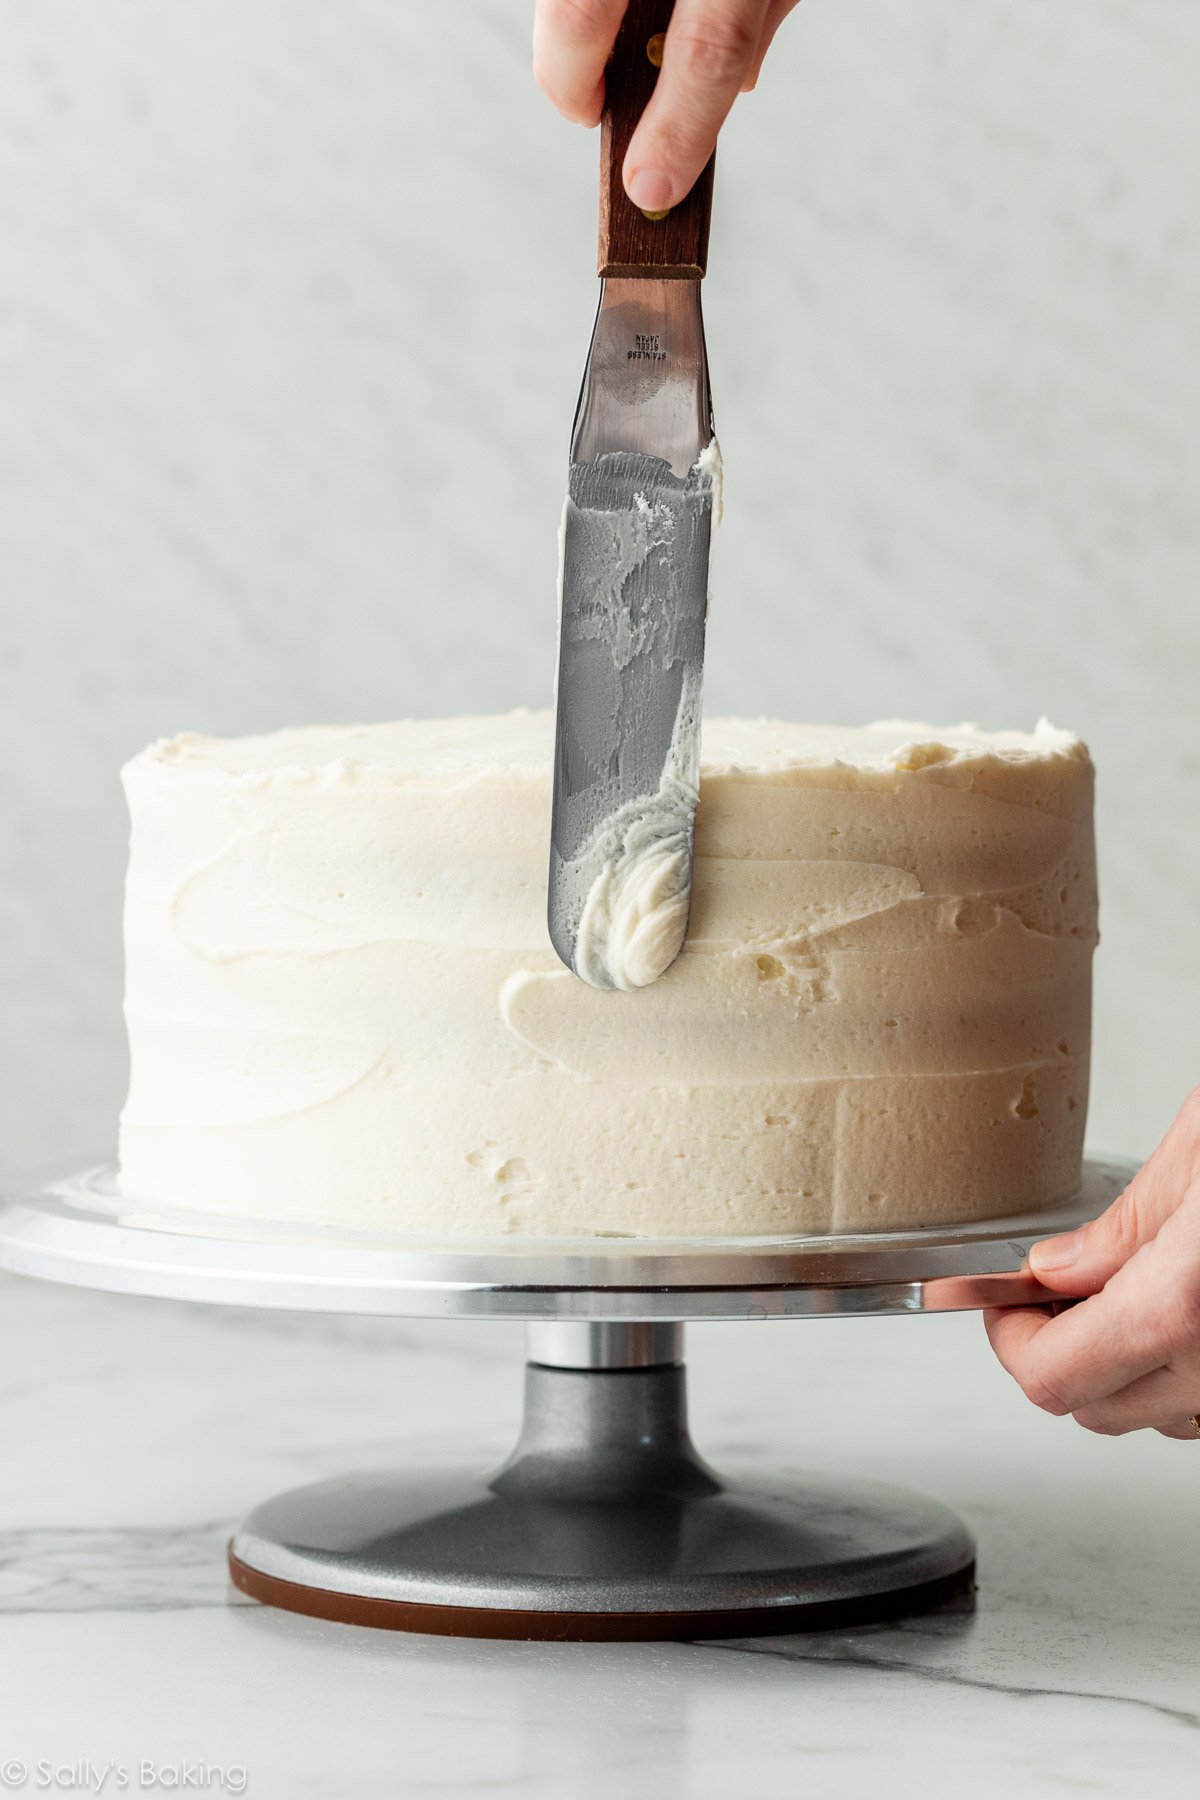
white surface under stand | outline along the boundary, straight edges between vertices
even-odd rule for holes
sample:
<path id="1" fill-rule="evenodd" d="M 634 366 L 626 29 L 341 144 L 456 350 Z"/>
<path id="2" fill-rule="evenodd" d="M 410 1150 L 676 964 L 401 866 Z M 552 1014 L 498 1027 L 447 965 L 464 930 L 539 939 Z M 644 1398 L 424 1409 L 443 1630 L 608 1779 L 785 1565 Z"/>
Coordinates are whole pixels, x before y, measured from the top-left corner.
<path id="1" fill-rule="evenodd" d="M 974 1544 L 962 1521 L 937 1501 L 871 1482 L 725 1480 L 699 1458 L 687 1433 L 682 1321 L 960 1310 L 1044 1295 L 1022 1268 L 1033 1239 L 1092 1216 L 1115 1197 L 1131 1172 L 1122 1164 L 1089 1162 L 1080 1195 L 1052 1212 L 973 1225 L 867 1236 L 695 1242 L 503 1240 L 457 1244 L 375 1240 L 128 1208 L 110 1170 L 91 1168 L 9 1196 L 0 1207 L 0 1265 L 22 1274 L 129 1293 L 325 1312 L 528 1320 L 525 1423 L 516 1450 L 497 1474 L 415 1468 L 338 1477 L 266 1501 L 243 1524 L 230 1543 L 230 1573 L 243 1592 L 282 1608 L 357 1623 L 459 1636 L 602 1639 L 746 1635 L 880 1620 L 963 1600 L 973 1591 Z"/>

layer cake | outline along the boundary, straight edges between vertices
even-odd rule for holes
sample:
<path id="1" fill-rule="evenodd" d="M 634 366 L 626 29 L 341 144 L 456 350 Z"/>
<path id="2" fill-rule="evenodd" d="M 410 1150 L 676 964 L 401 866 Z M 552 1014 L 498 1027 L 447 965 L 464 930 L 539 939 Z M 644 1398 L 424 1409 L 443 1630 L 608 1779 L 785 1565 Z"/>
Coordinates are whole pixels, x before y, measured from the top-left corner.
<path id="1" fill-rule="evenodd" d="M 392 1233 L 713 1236 L 873 1230 L 994 1216 L 1066 1198 L 1078 1185 L 1088 1083 L 1091 960 L 1097 934 L 1091 762 L 1081 741 L 1044 723 L 1027 735 L 893 723 L 852 730 L 722 718 L 705 723 L 692 911 L 685 951 L 661 980 L 632 992 L 597 991 L 564 969 L 549 946 L 544 918 L 553 725 L 549 712 L 301 730 L 229 741 L 187 734 L 152 745 L 123 771 L 133 827 L 125 918 L 131 1083 L 119 1144 L 124 1191 L 156 1205 Z"/>

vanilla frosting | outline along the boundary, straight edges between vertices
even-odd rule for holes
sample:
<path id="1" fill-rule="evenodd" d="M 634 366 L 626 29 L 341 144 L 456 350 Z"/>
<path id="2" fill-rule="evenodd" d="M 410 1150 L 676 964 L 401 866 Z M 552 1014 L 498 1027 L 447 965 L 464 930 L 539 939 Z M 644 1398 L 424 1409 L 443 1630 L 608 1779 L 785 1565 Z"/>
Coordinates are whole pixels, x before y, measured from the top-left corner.
<path id="1" fill-rule="evenodd" d="M 694 821 L 698 798 L 697 756 L 700 727 L 700 671 L 697 666 L 682 682 L 672 738 L 656 794 L 634 797 L 606 819 L 580 855 L 585 868 L 593 872 L 578 926 L 573 967 L 592 986 L 630 991 L 657 981 L 678 957 L 686 935 L 691 900 Z"/>
<path id="2" fill-rule="evenodd" d="M 545 937 L 545 865 L 553 728 L 549 712 L 302 730 L 230 741 L 185 735 L 152 746 L 123 771 L 133 824 L 126 908 L 126 1005 L 133 1073 L 120 1136 L 125 1191 L 157 1205 L 393 1232 L 708 1235 L 868 1229 L 988 1216 L 1065 1198 L 1078 1183 L 1088 1076 L 1091 954 L 1097 937 L 1091 763 L 1079 740 L 1044 723 L 1027 735 L 894 722 L 858 730 L 718 718 L 704 728 L 690 926 L 682 954 L 661 979 L 630 992 L 598 991 L 562 967 Z M 638 927 L 672 877 L 652 867 L 604 900 L 636 961 Z"/>

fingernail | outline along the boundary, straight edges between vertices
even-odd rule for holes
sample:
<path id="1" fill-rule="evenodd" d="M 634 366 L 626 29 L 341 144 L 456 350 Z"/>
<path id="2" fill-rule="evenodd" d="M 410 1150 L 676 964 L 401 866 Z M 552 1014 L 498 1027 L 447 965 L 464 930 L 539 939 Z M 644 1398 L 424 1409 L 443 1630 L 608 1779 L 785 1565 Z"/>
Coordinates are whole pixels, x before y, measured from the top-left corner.
<path id="1" fill-rule="evenodd" d="M 631 175 L 627 184 L 627 192 L 633 204 L 646 213 L 663 213 L 670 209 L 672 197 L 672 187 L 667 177 L 657 170 L 641 169 Z"/>
<path id="2" fill-rule="evenodd" d="M 1047 1270 L 1063 1270 L 1078 1260 L 1083 1246 L 1084 1234 L 1081 1229 L 1072 1233 L 1042 1241 L 1031 1248 L 1030 1263 L 1036 1268 Z"/>

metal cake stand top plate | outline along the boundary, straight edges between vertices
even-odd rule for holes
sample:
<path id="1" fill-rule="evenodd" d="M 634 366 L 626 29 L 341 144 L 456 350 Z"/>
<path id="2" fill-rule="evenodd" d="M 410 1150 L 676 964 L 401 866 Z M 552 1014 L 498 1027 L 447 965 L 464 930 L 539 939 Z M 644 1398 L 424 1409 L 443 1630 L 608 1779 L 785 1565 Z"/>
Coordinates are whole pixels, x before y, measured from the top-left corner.
<path id="1" fill-rule="evenodd" d="M 1125 1161 L 1089 1159 L 1076 1197 L 1041 1213 L 889 1233 L 744 1239 L 518 1238 L 441 1240 L 377 1236 L 154 1210 L 123 1198 L 111 1166 L 92 1166 L 0 1196 L 0 1267 L 30 1276 L 117 1292 L 256 1307 L 408 1317 L 506 1318 L 512 1320 L 654 1321 L 729 1320 L 965 1310 L 1052 1297 L 1022 1268 L 1033 1241 L 1093 1218 L 1119 1194 L 1134 1171 Z"/>

